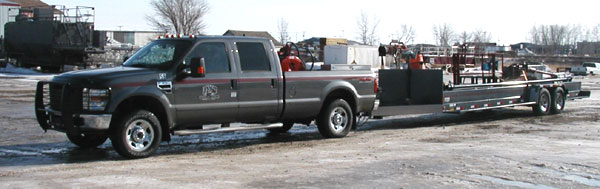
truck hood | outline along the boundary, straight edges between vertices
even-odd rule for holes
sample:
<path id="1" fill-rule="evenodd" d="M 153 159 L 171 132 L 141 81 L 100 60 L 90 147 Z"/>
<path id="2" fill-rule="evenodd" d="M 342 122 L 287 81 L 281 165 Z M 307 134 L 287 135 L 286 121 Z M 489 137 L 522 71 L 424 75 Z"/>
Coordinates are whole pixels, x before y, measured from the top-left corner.
<path id="1" fill-rule="evenodd" d="M 150 75 L 157 74 L 159 71 L 147 68 L 127 67 L 119 66 L 121 67 L 108 68 L 92 70 L 75 71 L 64 73 L 54 77 L 52 81 L 64 83 L 68 82 L 73 84 L 104 85 L 108 85 L 108 82 L 128 78 L 134 77 L 139 78 L 143 78 L 143 75 Z"/>

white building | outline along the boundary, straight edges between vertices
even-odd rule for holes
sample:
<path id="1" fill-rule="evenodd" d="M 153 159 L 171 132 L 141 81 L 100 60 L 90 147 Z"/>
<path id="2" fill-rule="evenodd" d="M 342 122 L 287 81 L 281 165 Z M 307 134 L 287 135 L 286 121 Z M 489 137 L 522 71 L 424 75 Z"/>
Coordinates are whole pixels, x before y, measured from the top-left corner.
<path id="1" fill-rule="evenodd" d="M 164 35 L 164 32 L 154 31 L 104 31 L 106 32 L 106 36 L 109 40 L 113 41 L 113 40 L 118 42 L 121 43 L 130 44 L 136 47 L 141 47 L 154 40 L 158 39 L 158 36 Z"/>
<path id="2" fill-rule="evenodd" d="M 20 8 L 20 5 L 11 1 L 5 0 L 0 0 L 0 26 L 1 24 L 0 36 L 4 37 L 4 26 L 7 22 L 11 22 L 14 21 L 15 17 L 14 16 L 18 14 L 18 8 Z"/>

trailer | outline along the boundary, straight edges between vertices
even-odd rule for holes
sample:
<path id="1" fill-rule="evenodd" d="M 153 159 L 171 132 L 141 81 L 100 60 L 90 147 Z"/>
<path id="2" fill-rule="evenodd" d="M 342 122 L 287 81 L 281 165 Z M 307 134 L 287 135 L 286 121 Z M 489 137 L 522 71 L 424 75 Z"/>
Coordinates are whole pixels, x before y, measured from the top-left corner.
<path id="1" fill-rule="evenodd" d="M 519 106 L 530 106 L 537 115 L 558 114 L 565 108 L 567 100 L 586 98 L 590 96 L 590 91 L 584 91 L 581 87 L 581 82 L 572 81 L 572 77 L 564 75 L 547 72 L 526 64 L 515 64 L 505 68 L 501 74 L 496 70 L 499 66 L 495 54 L 488 54 L 490 65 L 487 65 L 488 71 L 477 76 L 471 75 L 461 75 L 461 71 L 455 70 L 452 75 L 453 81 L 445 85 L 442 70 L 379 70 L 379 79 L 378 108 L 372 112 L 372 117 L 379 118 L 385 116 L 434 113 L 456 113 L 478 111 Z M 453 68 L 459 68 L 469 54 L 459 53 L 453 59 Z"/>
<path id="2" fill-rule="evenodd" d="M 5 37 L 3 46 L 7 57 L 16 61 L 16 64 L 21 67 L 29 67 L 40 66 L 43 70 L 56 71 L 62 70 L 64 65 L 75 65 L 84 67 L 88 65 L 88 58 L 90 54 L 103 53 L 102 49 L 106 38 L 94 30 L 94 18 L 95 9 L 92 7 L 84 7 L 66 8 L 63 6 L 53 6 L 51 7 L 44 7 L 22 8 L 17 9 L 18 15 L 8 15 L 15 20 L 5 24 Z"/>

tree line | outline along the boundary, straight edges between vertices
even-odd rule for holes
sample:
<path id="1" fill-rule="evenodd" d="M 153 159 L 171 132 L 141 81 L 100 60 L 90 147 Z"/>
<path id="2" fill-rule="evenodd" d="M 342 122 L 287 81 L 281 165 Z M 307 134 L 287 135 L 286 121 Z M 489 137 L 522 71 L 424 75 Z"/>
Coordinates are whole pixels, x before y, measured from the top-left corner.
<path id="1" fill-rule="evenodd" d="M 205 0 L 153 0 L 149 2 L 155 14 L 145 16 L 147 21 L 158 30 L 168 33 L 185 34 L 203 34 L 206 28 L 205 17 L 209 10 L 209 3 Z M 547 48 L 549 52 L 555 53 L 560 49 L 564 49 L 565 46 L 576 47 L 578 42 L 600 42 L 600 24 L 593 26 L 571 25 L 538 25 L 532 26 L 527 36 L 527 42 Z M 492 42 L 492 33 L 481 29 L 477 29 L 473 31 L 465 31 L 459 32 L 455 31 L 451 25 L 447 23 L 433 25 L 431 32 L 436 45 L 441 46 L 449 46 L 460 44 L 474 43 L 476 44 Z M 376 45 L 380 42 L 379 29 L 380 20 L 374 15 L 369 15 L 362 11 L 356 20 L 357 30 L 357 40 L 361 43 L 367 45 Z M 392 39 L 409 44 L 413 43 L 416 35 L 415 29 L 409 25 L 398 25 L 394 34 L 391 35 Z M 289 41 L 288 28 L 288 22 L 282 18 L 278 20 L 279 40 L 283 43 Z"/>

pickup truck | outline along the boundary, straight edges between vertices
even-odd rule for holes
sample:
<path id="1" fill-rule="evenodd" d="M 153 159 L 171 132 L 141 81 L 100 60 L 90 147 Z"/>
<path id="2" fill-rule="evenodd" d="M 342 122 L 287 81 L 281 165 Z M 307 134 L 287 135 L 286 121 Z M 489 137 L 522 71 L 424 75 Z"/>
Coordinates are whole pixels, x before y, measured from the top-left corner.
<path id="1" fill-rule="evenodd" d="M 576 66 L 571 68 L 571 73 L 573 73 L 575 75 L 592 75 L 599 74 L 600 72 L 600 63 L 592 62 L 585 62 L 580 66 Z"/>
<path id="2" fill-rule="evenodd" d="M 160 141 L 169 141 L 171 136 L 255 129 L 268 129 L 272 132 L 287 132 L 294 123 L 310 124 L 314 119 L 323 137 L 344 137 L 356 126 L 357 115 L 370 112 L 377 108 L 376 97 L 377 86 L 374 72 L 370 70 L 344 71 L 304 71 L 286 72 L 282 71 L 277 52 L 272 42 L 266 39 L 247 37 L 197 36 L 182 37 L 168 36 L 149 43 L 125 61 L 122 66 L 113 68 L 70 72 L 55 76 L 50 82 L 40 81 L 36 86 L 35 111 L 38 122 L 43 129 L 65 132 L 71 142 L 81 147 L 96 147 L 102 144 L 109 138 L 115 150 L 125 158 L 143 158 L 151 155 L 158 149 Z"/>

